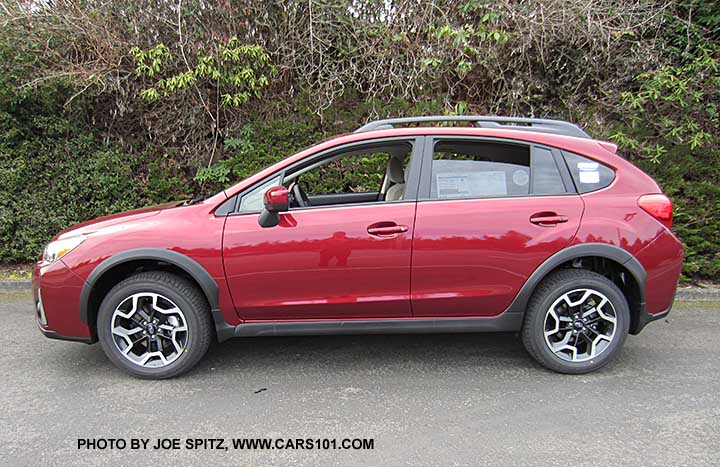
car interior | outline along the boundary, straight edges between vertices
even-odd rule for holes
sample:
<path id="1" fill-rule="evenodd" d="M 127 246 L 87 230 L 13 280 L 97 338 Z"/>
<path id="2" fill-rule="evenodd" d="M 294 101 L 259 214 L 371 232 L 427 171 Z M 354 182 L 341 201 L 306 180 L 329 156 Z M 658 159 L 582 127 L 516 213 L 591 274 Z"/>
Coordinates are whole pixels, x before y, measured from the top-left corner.
<path id="1" fill-rule="evenodd" d="M 375 145 L 331 155 L 298 168 L 286 175 L 282 184 L 287 187 L 290 194 L 290 209 L 297 208 L 332 205 L 398 201 L 403 199 L 412 147 L 409 143 L 394 143 L 387 145 Z"/>

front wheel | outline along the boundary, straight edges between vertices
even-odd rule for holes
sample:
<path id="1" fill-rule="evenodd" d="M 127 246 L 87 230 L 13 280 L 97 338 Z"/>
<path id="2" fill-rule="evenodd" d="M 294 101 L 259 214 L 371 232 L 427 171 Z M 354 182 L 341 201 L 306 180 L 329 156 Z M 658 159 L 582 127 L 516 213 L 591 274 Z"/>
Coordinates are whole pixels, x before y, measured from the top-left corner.
<path id="1" fill-rule="evenodd" d="M 523 342 L 530 355 L 544 366 L 557 372 L 575 374 L 588 373 L 605 365 L 618 355 L 626 338 L 630 323 L 630 313 L 627 301 L 618 287 L 606 277 L 590 270 L 560 270 L 549 276 L 540 284 L 529 302 L 522 329 Z"/>
<path id="2" fill-rule="evenodd" d="M 202 293 L 185 279 L 166 272 L 150 271 L 131 276 L 118 284 L 107 294 L 100 307 L 97 322 L 99 339 L 104 352 L 113 363 L 134 376 L 147 379 L 163 379 L 173 377 L 188 371 L 201 359 L 208 349 L 213 335 L 209 307 Z"/>

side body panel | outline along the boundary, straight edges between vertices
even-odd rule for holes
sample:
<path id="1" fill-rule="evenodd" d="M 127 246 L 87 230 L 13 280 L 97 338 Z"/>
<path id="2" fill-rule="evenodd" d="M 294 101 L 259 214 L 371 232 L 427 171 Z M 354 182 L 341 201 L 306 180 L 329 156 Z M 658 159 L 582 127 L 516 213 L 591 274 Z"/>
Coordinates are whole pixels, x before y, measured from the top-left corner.
<path id="1" fill-rule="evenodd" d="M 415 202 L 302 209 L 282 214 L 280 225 L 265 229 L 258 225 L 257 214 L 229 216 L 225 227 L 224 249 L 225 269 L 237 312 L 244 320 L 322 319 L 410 317 L 410 261 Z M 380 222 L 391 223 L 407 227 L 405 232 L 382 237 L 370 235 L 367 228 Z"/>
<path id="2" fill-rule="evenodd" d="M 578 195 L 436 201 L 418 202 L 413 255 L 412 298 L 414 316 L 494 316 L 504 312 L 532 272 L 548 257 L 570 244 L 579 226 L 583 211 L 583 203 Z M 544 211 L 554 211 L 567 217 L 569 221 L 550 227 L 543 227 L 530 222 L 531 215 Z"/>
<path id="3" fill-rule="evenodd" d="M 573 244 L 596 242 L 617 246 L 627 251 L 637 259 L 645 270 L 647 275 L 644 293 L 646 311 L 652 315 L 667 310 L 671 306 L 682 266 L 683 256 L 683 249 L 681 244 L 669 230 L 639 206 L 637 201 L 642 194 L 662 193 L 656 183 L 638 169 L 632 166 L 627 168 L 616 170 L 616 178 L 611 185 L 604 189 L 582 195 L 585 205 L 585 216 Z M 626 161 L 619 161 L 629 165 Z"/>

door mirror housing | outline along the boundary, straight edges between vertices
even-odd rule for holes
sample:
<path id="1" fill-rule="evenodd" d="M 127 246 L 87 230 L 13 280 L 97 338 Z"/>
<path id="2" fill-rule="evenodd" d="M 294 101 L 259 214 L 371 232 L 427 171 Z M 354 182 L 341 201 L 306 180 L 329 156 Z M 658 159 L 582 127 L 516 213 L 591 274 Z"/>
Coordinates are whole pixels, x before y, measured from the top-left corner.
<path id="1" fill-rule="evenodd" d="M 264 205 L 266 210 L 273 213 L 288 212 L 289 197 L 287 188 L 283 186 L 276 186 L 267 190 L 264 195 Z"/>
<path id="2" fill-rule="evenodd" d="M 282 186 L 276 186 L 267 190 L 264 195 L 264 204 L 265 208 L 261 213 L 258 219 L 258 222 L 261 227 L 273 227 L 279 224 L 280 218 L 280 213 L 288 211 L 289 205 L 289 199 L 287 187 Z"/>

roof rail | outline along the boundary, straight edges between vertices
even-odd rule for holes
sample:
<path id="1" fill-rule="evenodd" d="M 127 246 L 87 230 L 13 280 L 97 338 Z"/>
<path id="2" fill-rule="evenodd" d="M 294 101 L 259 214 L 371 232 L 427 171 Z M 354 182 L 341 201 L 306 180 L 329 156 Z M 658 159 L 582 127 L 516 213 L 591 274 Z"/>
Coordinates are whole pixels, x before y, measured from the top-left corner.
<path id="1" fill-rule="evenodd" d="M 422 116 L 420 117 L 390 118 L 369 122 L 355 131 L 355 133 L 377 130 L 394 128 L 395 125 L 412 123 L 456 121 L 471 122 L 476 126 L 486 128 L 497 128 L 548 133 L 585 138 L 592 138 L 586 132 L 576 125 L 565 121 L 546 119 L 512 117 L 492 116 Z"/>

